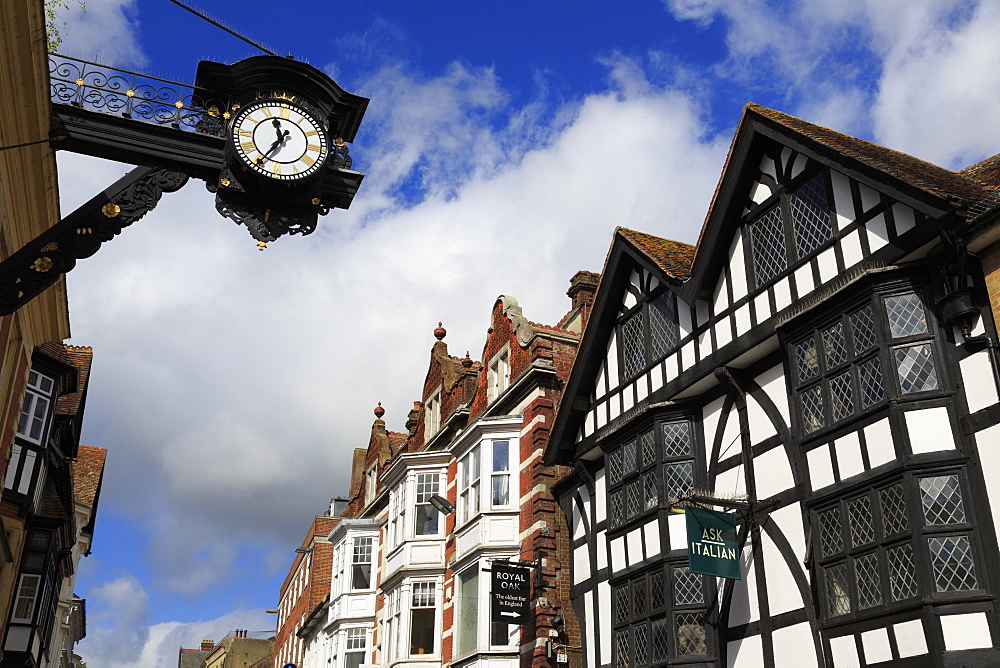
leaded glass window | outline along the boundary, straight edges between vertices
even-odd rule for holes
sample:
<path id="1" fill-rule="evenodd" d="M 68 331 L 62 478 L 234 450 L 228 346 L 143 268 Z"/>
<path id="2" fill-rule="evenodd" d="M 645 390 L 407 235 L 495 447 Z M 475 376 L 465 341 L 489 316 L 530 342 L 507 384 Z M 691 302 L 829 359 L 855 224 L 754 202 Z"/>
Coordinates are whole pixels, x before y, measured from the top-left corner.
<path id="1" fill-rule="evenodd" d="M 707 657 L 714 651 L 710 644 L 706 626 L 706 580 L 702 575 L 691 573 L 685 562 L 672 562 L 612 584 L 612 613 L 614 660 L 617 666 L 642 666 L 690 657 Z"/>
<path id="2" fill-rule="evenodd" d="M 691 423 L 686 420 L 671 420 L 659 422 L 609 451 L 606 457 L 606 467 L 608 484 L 609 528 L 616 529 L 633 520 L 655 511 L 692 490 L 696 480 L 694 432 Z"/>
<path id="3" fill-rule="evenodd" d="M 863 494 L 840 500 L 814 513 L 814 539 L 819 557 L 817 565 L 827 617 L 837 617 L 860 611 L 909 601 L 921 595 L 979 590 L 981 586 L 975 561 L 974 541 L 963 495 L 963 474 L 956 471 L 943 474 L 918 476 L 908 473 L 892 484 L 866 490 Z M 918 560 L 917 550 L 923 551 L 923 558 Z"/>
<path id="4" fill-rule="evenodd" d="M 769 282 L 781 273 L 787 268 L 787 260 L 784 227 L 780 207 L 775 206 L 752 223 L 749 227 L 754 269 L 757 285 L 761 286 Z"/>
<path id="5" fill-rule="evenodd" d="M 802 435 L 809 435 L 839 424 L 882 403 L 893 396 L 905 398 L 910 395 L 940 389 L 941 383 L 936 363 L 929 317 L 918 292 L 873 297 L 859 308 L 852 309 L 795 341 L 789 347 L 789 355 L 796 392 L 797 415 Z"/>
<path id="6" fill-rule="evenodd" d="M 644 301 L 622 320 L 619 329 L 619 345 L 621 357 L 621 381 L 626 382 L 639 375 L 651 364 L 661 359 L 677 346 L 679 338 L 676 297 L 671 291 L 665 291 L 648 301 Z"/>
<path id="7" fill-rule="evenodd" d="M 796 258 L 802 259 L 831 239 L 833 232 L 823 173 L 818 173 L 790 194 L 788 201 L 791 216 L 796 249 Z"/>

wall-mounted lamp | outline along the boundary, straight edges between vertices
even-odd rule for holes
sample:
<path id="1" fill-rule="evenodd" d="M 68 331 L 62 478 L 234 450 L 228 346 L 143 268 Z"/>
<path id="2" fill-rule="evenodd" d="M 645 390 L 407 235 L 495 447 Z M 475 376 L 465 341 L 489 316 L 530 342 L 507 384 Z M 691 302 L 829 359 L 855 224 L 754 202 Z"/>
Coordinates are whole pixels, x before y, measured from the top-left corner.
<path id="1" fill-rule="evenodd" d="M 444 514 L 448 515 L 453 513 L 456 511 L 456 507 L 443 497 L 437 494 L 430 497 L 429 502 L 432 506 Z"/>
<path id="2" fill-rule="evenodd" d="M 312 548 L 308 548 L 298 547 L 300 548 L 295 548 L 295 552 L 301 554 L 307 554 L 313 552 Z"/>

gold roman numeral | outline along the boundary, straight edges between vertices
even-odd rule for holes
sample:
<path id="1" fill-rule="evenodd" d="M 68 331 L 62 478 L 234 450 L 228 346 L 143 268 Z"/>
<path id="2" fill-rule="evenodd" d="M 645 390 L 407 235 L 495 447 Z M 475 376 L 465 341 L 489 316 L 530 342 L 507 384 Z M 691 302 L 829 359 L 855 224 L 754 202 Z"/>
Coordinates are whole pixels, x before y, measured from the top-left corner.
<path id="1" fill-rule="evenodd" d="M 321 152 L 321 148 L 319 145 L 309 144 L 308 144 L 306 148 L 307 151 Z"/>
<path id="2" fill-rule="evenodd" d="M 280 110 L 280 118 L 285 119 L 289 119 L 290 109 L 287 107 L 282 107 Z"/>
<path id="3" fill-rule="evenodd" d="M 272 162 L 271 165 L 271 170 L 274 174 L 279 175 L 281 174 L 281 164 L 276 162 Z"/>
<path id="4" fill-rule="evenodd" d="M 244 152 L 249 153 L 255 151 L 256 149 L 255 143 L 252 141 L 248 141 L 246 142 L 242 142 L 240 145 Z"/>
<path id="5" fill-rule="evenodd" d="M 246 137 L 250 137 L 252 136 L 252 132 L 248 130 L 240 129 L 238 129 L 237 132 L 238 135 Z"/>
<path id="6" fill-rule="evenodd" d="M 307 168 L 312 166 L 315 162 L 315 158 L 308 155 L 304 155 L 300 158 L 300 162 L 304 163 Z"/>
<path id="7" fill-rule="evenodd" d="M 309 137 L 310 136 L 314 136 L 318 134 L 319 133 L 315 130 L 310 130 L 312 131 L 305 132 L 305 136 Z"/>

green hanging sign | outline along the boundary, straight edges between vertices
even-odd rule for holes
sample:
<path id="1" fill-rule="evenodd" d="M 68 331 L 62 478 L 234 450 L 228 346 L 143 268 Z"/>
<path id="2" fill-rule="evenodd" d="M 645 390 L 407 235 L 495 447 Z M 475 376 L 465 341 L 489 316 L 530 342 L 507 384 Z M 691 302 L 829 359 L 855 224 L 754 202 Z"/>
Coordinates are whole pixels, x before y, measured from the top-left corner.
<path id="1" fill-rule="evenodd" d="M 688 506 L 685 510 L 687 532 L 689 564 L 690 572 L 732 579 L 741 579 L 741 573 L 736 528 L 736 513 L 726 513 Z"/>

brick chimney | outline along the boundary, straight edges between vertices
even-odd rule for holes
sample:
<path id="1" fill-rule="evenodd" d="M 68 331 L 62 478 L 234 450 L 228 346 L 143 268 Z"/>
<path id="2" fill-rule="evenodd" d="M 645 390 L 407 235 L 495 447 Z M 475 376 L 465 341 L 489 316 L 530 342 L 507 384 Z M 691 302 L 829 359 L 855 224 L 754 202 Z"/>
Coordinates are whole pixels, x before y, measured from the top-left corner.
<path id="1" fill-rule="evenodd" d="M 585 330 L 592 308 L 601 274 L 580 270 L 570 280 L 571 285 L 566 294 L 571 298 L 573 310 L 581 306 L 581 331 Z"/>
<path id="2" fill-rule="evenodd" d="M 214 640 L 203 640 L 201 643 L 201 651 L 206 651 L 210 652 L 214 649 L 215 645 Z"/>

